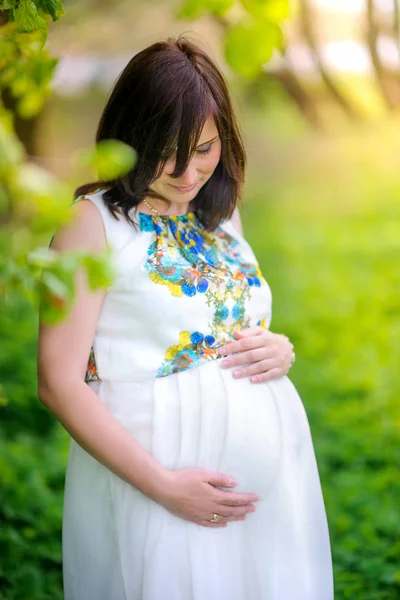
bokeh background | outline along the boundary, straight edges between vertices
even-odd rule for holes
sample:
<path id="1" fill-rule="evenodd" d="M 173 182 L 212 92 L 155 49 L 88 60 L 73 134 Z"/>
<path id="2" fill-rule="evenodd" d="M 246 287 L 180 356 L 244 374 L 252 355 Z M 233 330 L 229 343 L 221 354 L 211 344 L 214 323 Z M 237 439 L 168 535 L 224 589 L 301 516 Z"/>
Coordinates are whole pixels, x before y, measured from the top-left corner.
<path id="1" fill-rule="evenodd" d="M 192 1 L 184 13 L 179 1 L 99 0 L 64 0 L 65 16 L 49 27 L 48 51 L 59 60 L 51 85 L 52 91 L 40 112 L 29 120 L 15 116 L 15 127 L 31 160 L 74 187 L 94 179 L 92 171 L 72 160 L 76 151 L 93 143 L 98 120 L 114 80 L 132 55 L 154 41 L 184 33 L 207 49 L 227 75 L 248 151 L 249 164 L 241 213 L 245 235 L 252 245 L 273 294 L 272 331 L 286 333 L 296 348 L 296 361 L 290 373 L 308 413 L 321 478 L 332 542 L 336 600 L 395 600 L 400 598 L 400 377 L 400 202 L 400 21 L 398 0 L 297 0 L 283 24 L 284 50 L 274 52 L 257 75 L 250 77 L 233 68 L 225 52 L 224 37 L 238 14 L 235 5 L 225 14 L 212 14 Z M 13 294 L 0 313 L 0 401 L 3 427 L 0 439 L 0 516 L 0 598 L 24 600 L 61 599 L 61 523 L 64 479 L 69 436 L 36 397 L 37 308 L 22 295 Z M 246 59 L 246 49 L 238 45 L 239 62 Z M 4 102 L 13 110 L 13 97 L 4 95 Z"/>

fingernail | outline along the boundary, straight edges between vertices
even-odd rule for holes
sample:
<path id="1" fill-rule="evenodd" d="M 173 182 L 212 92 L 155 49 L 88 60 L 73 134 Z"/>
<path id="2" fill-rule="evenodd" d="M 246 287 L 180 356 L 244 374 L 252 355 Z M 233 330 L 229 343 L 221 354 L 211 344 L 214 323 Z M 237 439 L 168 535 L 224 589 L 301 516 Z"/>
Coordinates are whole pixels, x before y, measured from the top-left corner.
<path id="1" fill-rule="evenodd" d="M 218 351 L 220 355 L 226 355 L 227 352 L 225 348 L 219 348 Z"/>
<path id="2" fill-rule="evenodd" d="M 240 377 L 242 373 L 242 371 L 238 370 L 237 370 L 233 372 L 233 376 L 236 377 Z"/>
<path id="3" fill-rule="evenodd" d="M 224 368 L 228 368 L 229 366 L 229 361 L 224 361 L 221 363 L 221 367 Z"/>
<path id="4" fill-rule="evenodd" d="M 234 478 L 230 477 L 228 481 L 229 485 L 234 486 L 238 484 L 238 481 Z"/>

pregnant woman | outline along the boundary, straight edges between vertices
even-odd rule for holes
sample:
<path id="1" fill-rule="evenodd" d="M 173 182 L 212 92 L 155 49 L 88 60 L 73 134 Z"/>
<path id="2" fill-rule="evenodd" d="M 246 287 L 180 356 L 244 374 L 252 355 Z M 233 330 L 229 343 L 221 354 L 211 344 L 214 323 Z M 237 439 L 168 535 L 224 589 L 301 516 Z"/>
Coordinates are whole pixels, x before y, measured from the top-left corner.
<path id="1" fill-rule="evenodd" d="M 237 207 L 244 179 L 245 154 L 225 80 L 217 66 L 198 46 L 184 38 L 169 39 L 136 53 L 120 75 L 107 102 L 99 124 L 97 140 L 116 138 L 135 148 L 139 159 L 129 174 L 116 180 L 95 182 L 78 188 L 72 208 L 74 219 L 54 234 L 53 250 L 87 249 L 98 253 L 109 247 L 114 261 L 116 277 L 107 290 L 90 291 L 82 271 L 77 274 L 77 296 L 68 318 L 56 325 L 40 324 L 38 357 L 39 397 L 71 435 L 65 486 L 62 545 L 65 600 L 333 600 L 333 581 L 329 533 L 319 475 L 307 417 L 298 393 L 278 360 L 291 346 L 285 336 L 268 331 L 271 320 L 271 291 L 241 230 Z M 233 376 L 239 365 L 242 377 Z"/>

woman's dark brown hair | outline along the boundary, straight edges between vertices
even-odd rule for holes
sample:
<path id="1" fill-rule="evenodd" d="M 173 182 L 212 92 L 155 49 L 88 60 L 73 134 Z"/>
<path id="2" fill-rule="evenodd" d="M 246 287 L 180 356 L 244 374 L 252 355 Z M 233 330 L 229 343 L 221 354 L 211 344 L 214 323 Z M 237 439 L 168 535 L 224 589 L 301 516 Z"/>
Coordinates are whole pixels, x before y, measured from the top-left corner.
<path id="1" fill-rule="evenodd" d="M 110 181 L 99 181 L 81 186 L 74 192 L 76 197 L 99 188 L 108 188 L 102 196 L 111 213 L 115 216 L 119 207 L 129 222 L 134 224 L 128 212 L 146 197 L 166 199 L 148 188 L 152 182 L 159 177 L 166 162 L 176 152 L 176 163 L 172 177 L 178 177 L 184 172 L 197 145 L 205 122 L 212 114 L 221 140 L 221 158 L 209 180 L 203 185 L 190 205 L 190 210 L 195 211 L 207 229 L 212 230 L 223 220 L 231 217 L 242 190 L 246 160 L 244 146 L 234 113 L 226 81 L 220 70 L 201 48 L 183 36 L 155 43 L 133 56 L 118 78 L 101 116 L 96 136 L 96 142 L 107 139 L 117 139 L 133 147 L 137 153 L 137 162 L 131 171 L 124 176 Z"/>

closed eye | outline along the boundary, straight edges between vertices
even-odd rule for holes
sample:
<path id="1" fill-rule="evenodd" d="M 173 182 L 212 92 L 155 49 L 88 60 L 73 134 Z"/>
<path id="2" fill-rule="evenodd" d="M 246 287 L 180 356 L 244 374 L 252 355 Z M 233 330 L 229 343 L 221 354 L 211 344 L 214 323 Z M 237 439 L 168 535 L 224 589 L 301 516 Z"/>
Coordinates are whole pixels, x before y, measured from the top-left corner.
<path id="1" fill-rule="evenodd" d="M 212 145 L 211 143 L 209 146 L 204 149 L 198 149 L 197 152 L 201 154 L 206 154 L 210 152 Z"/>
<path id="2" fill-rule="evenodd" d="M 197 153 L 205 155 L 208 154 L 211 150 L 213 142 L 217 139 L 218 139 L 218 134 L 214 139 L 209 141 L 207 146 L 204 148 L 205 147 L 199 148 L 196 151 Z M 166 160 L 174 158 L 177 152 L 173 152 L 175 153 L 171 156 L 168 155 L 163 153 L 161 156 L 161 160 Z"/>
<path id="3" fill-rule="evenodd" d="M 203 149 L 197 149 L 196 152 L 203 155 L 207 154 L 211 151 L 212 145 L 211 143 L 209 146 Z M 162 160 L 167 160 L 170 158 L 171 158 L 171 159 L 175 157 L 175 152 L 174 155 L 171 157 L 168 156 L 167 154 L 162 154 L 161 157 Z"/>
<path id="4" fill-rule="evenodd" d="M 201 154 L 205 154 L 209 153 L 212 147 L 213 142 L 218 139 L 219 136 L 217 135 L 216 137 L 211 140 L 210 140 L 202 145 L 202 149 L 197 149 L 197 152 Z"/>

